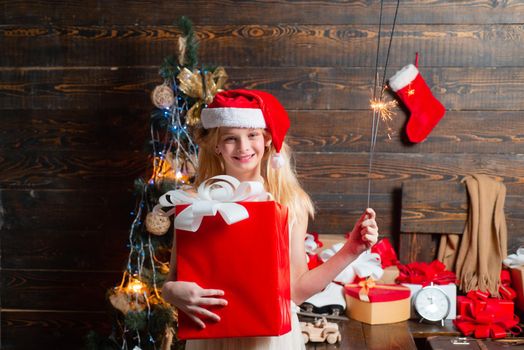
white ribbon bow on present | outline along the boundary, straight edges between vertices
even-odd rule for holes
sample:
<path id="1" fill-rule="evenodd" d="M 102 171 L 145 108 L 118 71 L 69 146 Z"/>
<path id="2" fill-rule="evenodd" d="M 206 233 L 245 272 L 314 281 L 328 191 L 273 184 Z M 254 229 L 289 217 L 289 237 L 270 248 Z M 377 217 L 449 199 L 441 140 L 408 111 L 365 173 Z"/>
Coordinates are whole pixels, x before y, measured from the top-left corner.
<path id="1" fill-rule="evenodd" d="M 524 247 L 521 247 L 517 249 L 516 254 L 510 254 L 507 258 L 503 260 L 503 264 L 511 268 L 520 266 L 524 265 Z"/>
<path id="2" fill-rule="evenodd" d="M 154 211 L 161 214 L 160 207 L 172 207 L 182 204 L 191 204 L 178 214 L 174 221 L 175 228 L 188 231 L 195 232 L 199 229 L 204 216 L 214 216 L 219 213 L 227 224 L 230 225 L 248 218 L 249 214 L 246 208 L 235 202 L 246 201 L 266 201 L 272 199 L 271 195 L 264 190 L 263 184 L 257 181 L 250 181 L 240 182 L 236 178 L 226 175 L 219 175 L 211 178 L 201 183 L 195 195 L 182 190 L 176 190 L 170 191 L 161 196 L 159 200 L 160 205 L 155 206 Z M 169 215 L 174 213 L 176 209 L 172 209 L 163 215 Z"/>
<path id="3" fill-rule="evenodd" d="M 383 268 L 381 266 L 381 259 L 379 254 L 365 251 L 342 271 L 335 277 L 334 281 L 345 283 L 351 283 L 355 280 L 356 276 L 363 278 L 371 277 L 375 280 L 379 280 L 382 276 L 384 272 Z M 338 243 L 329 248 L 324 250 L 318 255 L 324 263 L 325 262 L 341 249 L 344 244 L 342 243 Z"/>

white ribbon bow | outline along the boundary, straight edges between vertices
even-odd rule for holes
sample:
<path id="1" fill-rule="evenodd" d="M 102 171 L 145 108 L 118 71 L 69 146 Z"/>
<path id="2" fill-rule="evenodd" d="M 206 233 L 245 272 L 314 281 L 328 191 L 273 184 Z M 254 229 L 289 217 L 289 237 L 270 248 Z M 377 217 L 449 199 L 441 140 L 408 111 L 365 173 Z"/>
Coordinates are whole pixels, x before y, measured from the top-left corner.
<path id="1" fill-rule="evenodd" d="M 371 277 L 375 280 L 379 280 L 382 276 L 384 272 L 383 268 L 381 266 L 381 259 L 379 254 L 365 251 L 342 271 L 335 277 L 334 281 L 345 283 L 353 283 L 356 277 L 364 278 Z M 323 250 L 319 255 L 323 262 L 327 261 L 337 252 L 341 249 L 344 244 L 342 243 L 337 243 L 330 248 Z"/>
<path id="2" fill-rule="evenodd" d="M 201 183 L 197 190 L 197 194 L 191 194 L 182 190 L 176 190 L 170 191 L 161 196 L 159 200 L 159 205 L 155 206 L 154 211 L 161 214 L 160 207 L 172 207 L 182 204 L 191 204 L 176 216 L 174 223 L 175 228 L 188 231 L 195 232 L 199 229 L 204 216 L 214 216 L 219 213 L 227 224 L 230 225 L 248 218 L 249 214 L 246 208 L 235 202 L 246 201 L 266 201 L 272 199 L 271 195 L 264 190 L 263 184 L 257 181 L 250 181 L 240 182 L 236 178 L 226 175 L 219 175 L 211 178 Z M 168 216 L 174 213 L 175 209 L 173 209 L 163 214 Z"/>
<path id="3" fill-rule="evenodd" d="M 524 247 L 519 247 L 516 252 L 516 254 L 510 254 L 507 258 L 503 260 L 503 264 L 511 268 L 520 266 L 524 265 Z"/>

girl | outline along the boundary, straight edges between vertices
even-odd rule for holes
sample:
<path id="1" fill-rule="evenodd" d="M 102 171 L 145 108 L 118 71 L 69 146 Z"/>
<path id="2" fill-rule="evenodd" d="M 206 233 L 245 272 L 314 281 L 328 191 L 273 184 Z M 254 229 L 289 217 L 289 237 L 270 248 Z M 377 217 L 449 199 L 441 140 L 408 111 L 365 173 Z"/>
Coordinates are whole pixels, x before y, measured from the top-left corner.
<path id="1" fill-rule="evenodd" d="M 290 163 L 290 151 L 283 139 L 289 127 L 289 121 L 286 111 L 273 95 L 260 91 L 239 89 L 222 92 L 216 95 L 212 104 L 202 111 L 202 128 L 197 131 L 196 140 L 200 147 L 199 154 L 199 165 L 195 187 L 208 178 L 222 174 L 230 175 L 241 181 L 259 181 L 263 183 L 267 191 L 273 194 L 276 201 L 289 208 L 290 244 L 291 297 L 294 304 L 298 305 L 313 295 L 321 291 L 350 263 L 377 241 L 378 231 L 374 211 L 368 208 L 354 226 L 344 247 L 325 263 L 312 270 L 307 269 L 304 240 L 308 224 L 308 217 L 313 217 L 314 211 L 312 201 L 299 184 Z M 228 305 L 223 290 L 213 289 L 204 289 L 195 283 L 187 281 L 175 281 L 175 274 L 173 270 L 163 288 L 162 293 L 164 299 L 186 314 L 201 327 L 205 328 L 207 322 L 220 322 L 219 316 L 204 307 L 211 305 Z M 186 344 L 186 349 L 291 349 L 305 349 L 296 313 L 293 313 L 292 332 L 276 337 L 256 337 L 190 340 Z M 175 266 L 175 259 L 172 255 L 171 266 Z"/>

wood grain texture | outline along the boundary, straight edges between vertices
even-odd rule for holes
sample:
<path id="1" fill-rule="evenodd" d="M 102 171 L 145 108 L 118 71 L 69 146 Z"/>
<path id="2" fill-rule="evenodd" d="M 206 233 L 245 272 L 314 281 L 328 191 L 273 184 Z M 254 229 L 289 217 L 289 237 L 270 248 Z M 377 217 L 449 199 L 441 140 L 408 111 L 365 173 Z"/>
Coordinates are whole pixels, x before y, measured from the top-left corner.
<path id="1" fill-rule="evenodd" d="M 146 145 L 149 140 L 149 120 L 151 110 L 123 110 L 39 110 L 11 110 L 3 111 L 0 120 L 0 146 L 7 152 L 22 152 L 34 150 L 42 152 L 62 150 L 90 152 L 107 151 L 134 151 L 147 153 Z"/>
<path id="2" fill-rule="evenodd" d="M 408 181 L 403 184 L 402 191 L 401 232 L 453 234 L 462 234 L 465 226 L 468 212 L 468 195 L 464 184 L 460 183 L 445 183 L 441 182 L 433 183 L 426 183 L 415 181 Z"/>
<path id="3" fill-rule="evenodd" d="M 81 187 L 88 188 L 111 188 L 118 187 L 126 189 L 132 188 L 132 179 L 144 176 L 146 168 L 150 167 L 149 160 L 146 153 L 142 152 L 79 151 L 75 152 L 61 151 L 48 151 L 44 153 L 36 150 L 23 152 L 11 152 L 0 157 L 5 171 L 0 175 L 0 183 L 3 187 L 16 188 L 77 188 Z"/>
<path id="4" fill-rule="evenodd" d="M 353 24 L 341 25 L 327 25 L 285 24 L 270 25 L 243 24 L 239 25 L 195 26 L 199 42 L 199 62 L 228 66 L 275 67 L 374 67 L 378 36 L 378 26 Z M 118 67 L 158 65 L 160 57 L 176 53 L 177 43 L 180 32 L 176 26 L 138 26 L 134 24 L 126 26 L 109 25 L 101 26 L 63 26 L 46 24 L 39 26 L 0 26 L 0 45 L 5 50 L 0 59 L 0 66 L 17 67 L 38 66 L 42 67 L 65 66 L 114 66 Z M 417 25 L 396 25 L 388 63 L 395 68 L 413 61 L 415 52 L 421 52 L 420 67 L 497 67 L 512 66 L 520 53 L 519 49 L 524 43 L 524 30 L 520 24 L 488 25 Z M 387 48 L 390 38 L 390 26 L 385 26 L 381 33 L 381 48 Z M 387 51 L 383 49 L 380 54 L 379 64 L 384 66 Z"/>
<path id="5" fill-rule="evenodd" d="M 104 109 L 143 110 L 145 106 L 150 106 L 149 93 L 157 85 L 161 83 L 157 73 L 158 67 L 125 68 L 95 67 L 50 69 L 12 68 L 0 70 L 0 110 L 23 109 L 44 109 L 61 110 L 92 109 L 102 105 Z M 276 95 L 287 109 L 309 110 L 340 109 L 352 109 L 369 110 L 369 101 L 373 84 L 374 69 L 370 68 L 283 67 L 251 68 L 225 66 L 230 78 L 226 88 L 240 87 L 265 90 Z M 524 71 L 518 67 L 500 67 L 486 68 L 466 67 L 458 68 L 423 68 L 422 75 L 434 94 L 448 110 L 515 111 L 524 109 Z M 387 77 L 392 76 L 399 67 L 388 67 Z"/>
<path id="6" fill-rule="evenodd" d="M 423 154 L 442 153 L 463 154 L 461 153 L 478 154 L 488 153 L 493 154 L 524 153 L 524 122 L 521 111 L 448 111 L 424 142 L 417 144 L 412 144 L 406 139 L 405 130 L 406 124 L 410 118 L 410 114 L 400 109 L 393 109 L 396 113 L 392 121 L 385 123 L 380 121 L 376 142 L 375 151 L 383 153 L 419 153 Z M 336 110 L 290 110 L 291 128 L 287 141 L 295 151 L 308 152 L 368 152 L 370 147 L 372 124 L 372 114 L 370 110 L 350 110 L 344 111 Z"/>
<path id="7" fill-rule="evenodd" d="M 494 176 L 499 180 L 503 180 L 508 190 L 508 195 L 522 195 L 524 188 L 522 184 L 524 177 L 524 155 L 518 154 L 488 155 L 478 154 L 463 154 L 459 157 L 453 154 L 393 153 L 379 153 L 375 152 L 371 174 L 372 184 L 372 193 L 389 193 L 396 186 L 400 187 L 402 182 L 410 180 L 417 180 L 429 182 L 441 181 L 446 182 L 459 182 L 466 174 L 479 173 Z M 295 158 L 300 180 L 311 193 L 347 193 L 358 194 L 367 193 L 369 155 L 364 153 L 296 153 Z"/>
<path id="8" fill-rule="evenodd" d="M 196 24 L 213 24 L 226 25 L 232 23 L 253 24 L 291 23 L 340 24 L 354 23 L 361 24 L 377 24 L 380 7 L 380 3 L 365 0 L 349 1 L 334 1 L 324 0 L 312 2 L 305 0 L 292 1 L 288 0 L 267 1 L 257 0 L 240 2 L 231 0 L 157 1 L 145 0 L 126 3 L 125 7 L 119 6 L 120 2 L 106 2 L 100 3 L 95 0 L 81 1 L 51 0 L 53 1 L 2 1 L 3 11 L 0 15 L 0 22 L 8 24 L 27 23 L 54 23 L 75 25 L 130 24 L 139 26 L 151 24 L 160 25 L 171 25 L 175 19 L 182 15 L 190 16 Z M 524 4 L 517 0 L 501 1 L 485 1 L 469 0 L 457 2 L 451 1 L 436 2 L 431 0 L 407 0 L 401 2 L 397 23 L 457 24 L 468 23 L 521 23 Z M 391 24 L 394 16 L 396 1 L 385 1 L 384 5 L 383 24 Z"/>
<path id="9" fill-rule="evenodd" d="M 75 312 L 63 311 L 38 311 L 11 310 L 2 312 L 1 316 L 2 337 L 0 337 L 0 348 L 7 350 L 34 350 L 36 346 L 42 349 L 54 349 L 61 350 L 80 349 L 84 347 L 85 343 L 84 339 L 88 332 L 93 330 L 105 334 L 109 334 L 111 330 L 111 326 L 112 318 L 105 312 L 79 311 Z"/>
<path id="10" fill-rule="evenodd" d="M 120 190 L 101 190 L 87 189 L 59 190 L 55 189 L 39 190 L 28 189 L 12 190 L 3 189 L 1 193 L 2 205 L 2 231 L 39 229 L 48 230 L 58 229 L 63 230 L 87 231 L 94 230 L 128 230 L 133 219 L 130 214 L 135 208 L 135 198 L 130 191 Z"/>
<path id="11" fill-rule="evenodd" d="M 3 287 L 1 291 L 2 301 L 2 307 L 7 309 L 48 310 L 93 311 L 104 311 L 107 307 L 105 296 L 107 290 L 119 284 L 122 276 L 122 271 L 109 272 L 105 271 L 67 271 L 45 270 L 20 270 L 2 269 L 1 281 Z"/>
<path id="12" fill-rule="evenodd" d="M 372 350 L 390 349 L 415 350 L 417 349 L 413 339 L 410 334 L 407 322 L 399 322 L 399 323 L 380 325 L 374 325 L 362 324 L 363 329 L 366 341 L 366 348 Z"/>
<path id="13" fill-rule="evenodd" d="M 431 235 L 433 234 L 414 233 L 409 232 L 405 233 L 401 233 L 398 238 L 399 244 L 398 256 L 399 260 L 402 264 L 407 264 L 414 261 L 421 262 L 425 262 L 429 263 L 433 261 L 437 258 L 439 242 L 440 242 L 440 234 Z"/>
<path id="14" fill-rule="evenodd" d="M 78 231 L 68 230 L 28 228 L 20 230 L 3 230 L 1 239 L 2 247 L 2 255 L 0 259 L 0 265 L 7 269 L 34 269 L 57 270 L 107 270 L 118 271 L 124 269 L 129 253 L 128 243 L 129 231 L 115 230 Z"/>

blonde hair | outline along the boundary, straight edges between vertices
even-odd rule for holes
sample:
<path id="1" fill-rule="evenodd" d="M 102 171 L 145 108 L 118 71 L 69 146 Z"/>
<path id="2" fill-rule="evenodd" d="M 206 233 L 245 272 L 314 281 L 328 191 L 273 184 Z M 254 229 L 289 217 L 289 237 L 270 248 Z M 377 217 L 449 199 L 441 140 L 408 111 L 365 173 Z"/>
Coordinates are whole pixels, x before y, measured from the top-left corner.
<path id="1" fill-rule="evenodd" d="M 270 159 L 276 152 L 272 144 L 267 148 L 262 160 L 261 168 L 262 176 L 266 183 L 267 189 L 274 197 L 276 201 L 289 208 L 290 222 L 295 220 L 309 216 L 314 217 L 314 206 L 312 201 L 308 194 L 304 191 L 297 178 L 295 169 L 292 163 L 290 147 L 284 142 L 281 149 L 280 153 L 284 160 L 284 165 L 278 169 L 273 169 L 270 164 Z M 196 141 L 199 146 L 198 163 L 198 168 L 196 174 L 195 187 L 197 187 L 205 180 L 211 177 L 224 174 L 225 168 L 222 159 L 216 152 L 216 146 L 218 145 L 220 134 L 220 128 L 213 128 L 209 129 L 199 128 L 195 130 L 195 137 Z M 269 135 L 264 129 L 264 138 Z"/>

